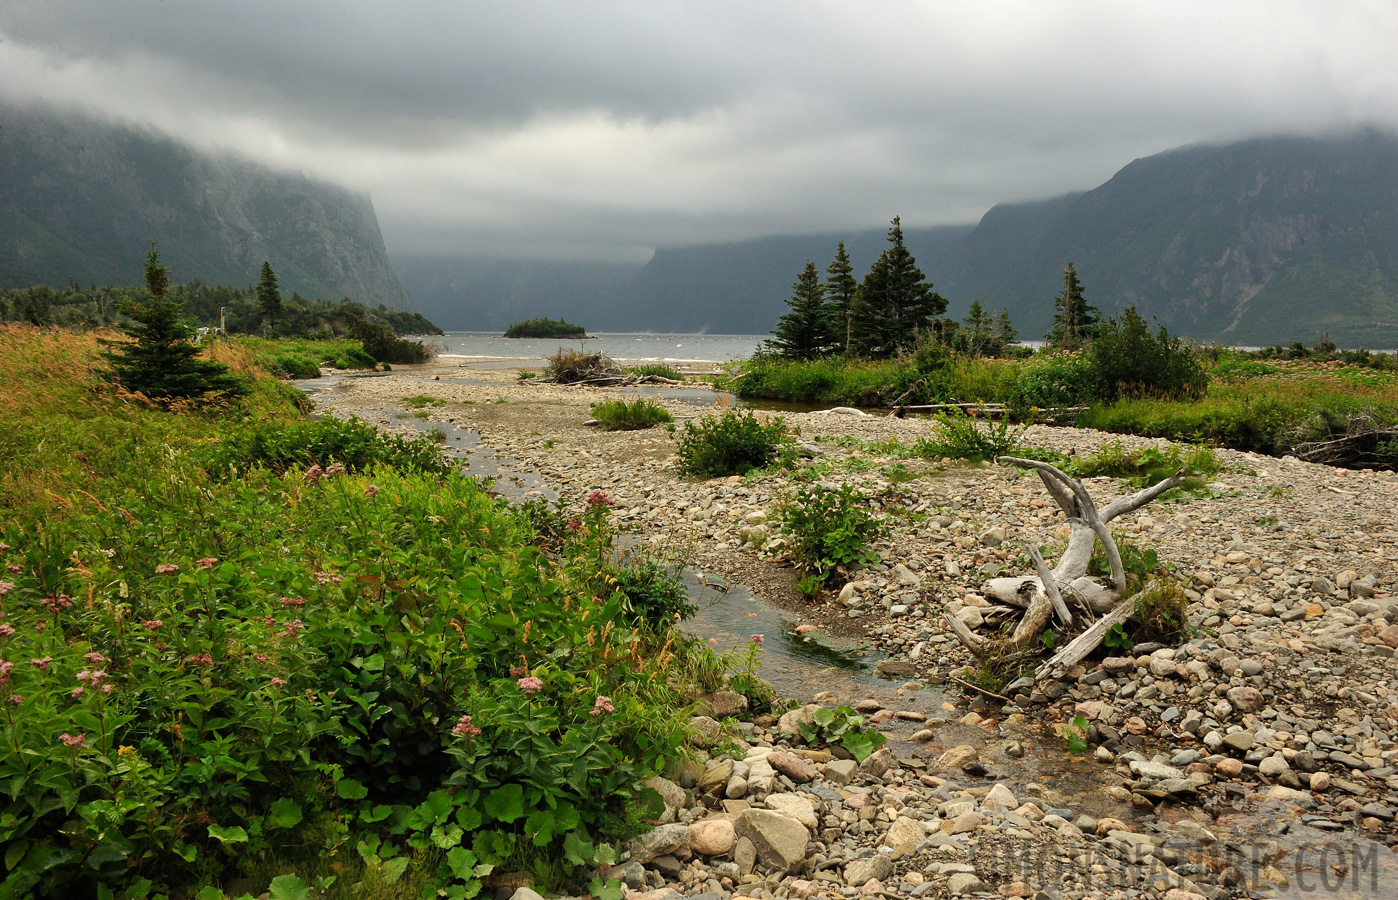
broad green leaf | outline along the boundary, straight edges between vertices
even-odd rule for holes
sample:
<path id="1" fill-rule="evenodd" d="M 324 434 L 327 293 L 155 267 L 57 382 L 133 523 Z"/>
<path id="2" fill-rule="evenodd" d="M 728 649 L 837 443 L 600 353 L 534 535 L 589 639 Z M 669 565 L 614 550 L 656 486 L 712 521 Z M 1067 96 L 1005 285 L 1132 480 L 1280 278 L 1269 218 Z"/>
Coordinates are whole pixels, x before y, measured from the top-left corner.
<path id="1" fill-rule="evenodd" d="M 206 886 L 200 889 L 196 896 L 196 900 L 226 900 L 226 894 L 220 889 L 210 886 Z"/>
<path id="2" fill-rule="evenodd" d="M 438 847 L 445 850 L 459 845 L 464 832 L 459 826 L 452 824 L 434 826 L 431 833 L 432 842 Z"/>
<path id="3" fill-rule="evenodd" d="M 18 840 L 10 844 L 6 850 L 4 861 L 7 872 L 13 870 L 23 858 L 29 847 L 29 842 L 24 840 Z"/>
<path id="4" fill-rule="evenodd" d="M 216 839 L 225 844 L 247 842 L 248 836 L 244 828 L 237 826 L 233 826 L 226 828 L 215 825 L 208 825 L 208 832 L 209 836 Z"/>
<path id="5" fill-rule="evenodd" d="M 362 823 L 370 824 L 378 822 L 387 818 L 392 814 L 393 810 L 391 806 L 379 804 L 374 806 L 370 809 L 362 809 L 360 813 L 360 819 Z"/>
<path id="6" fill-rule="evenodd" d="M 522 786 L 515 784 L 507 784 L 492 791 L 485 797 L 483 806 L 485 813 L 495 819 L 507 823 L 516 821 L 524 815 L 524 803 Z"/>
<path id="7" fill-rule="evenodd" d="M 589 884 L 589 889 L 593 897 L 599 900 L 622 900 L 624 894 L 619 879 L 609 879 L 605 881 L 599 877 L 595 877 Z"/>
<path id="8" fill-rule="evenodd" d="M 576 831 L 567 833 L 564 839 L 563 846 L 565 858 L 574 865 L 580 866 L 588 864 L 593 856 L 594 848 L 592 844 L 581 837 Z"/>
<path id="9" fill-rule="evenodd" d="M 579 825 L 579 815 L 577 809 L 572 804 L 561 800 L 554 811 L 554 833 L 571 831 Z"/>
<path id="10" fill-rule="evenodd" d="M 813 719 L 816 724 L 822 726 L 828 726 L 834 722 L 836 717 L 836 713 L 834 709 L 827 707 L 822 707 L 814 712 Z"/>
<path id="11" fill-rule="evenodd" d="M 526 835 L 530 836 L 535 846 L 545 846 L 550 842 L 554 834 L 555 819 L 552 812 L 547 810 L 538 810 L 531 814 L 526 821 L 524 828 Z"/>
<path id="12" fill-rule="evenodd" d="M 368 791 L 362 784 L 355 780 L 345 778 L 336 783 L 336 791 L 338 796 L 344 799 L 355 800 L 363 799 L 367 795 Z"/>
<path id="13" fill-rule="evenodd" d="M 477 863 L 477 857 L 469 850 L 463 847 L 455 847 L 447 852 L 447 862 L 450 869 L 455 876 L 464 881 L 470 880 L 473 876 L 473 870 Z"/>
<path id="14" fill-rule="evenodd" d="M 310 896 L 309 885 L 304 881 L 295 875 L 287 874 L 274 877 L 269 886 L 270 900 L 309 900 Z"/>
<path id="15" fill-rule="evenodd" d="M 269 821 L 276 827 L 285 829 L 299 824 L 303 819 L 302 808 L 295 802 L 286 798 L 280 798 L 272 803 L 270 808 Z"/>
<path id="16" fill-rule="evenodd" d="M 466 831 L 473 831 L 481 826 L 482 820 L 482 815 L 480 811 L 474 807 L 464 805 L 457 808 L 456 816 L 455 817 L 458 824 Z"/>
<path id="17" fill-rule="evenodd" d="M 396 884 L 401 878 L 410 864 L 409 857 L 398 857 L 383 862 L 383 867 L 385 874 L 385 880 L 387 884 Z"/>

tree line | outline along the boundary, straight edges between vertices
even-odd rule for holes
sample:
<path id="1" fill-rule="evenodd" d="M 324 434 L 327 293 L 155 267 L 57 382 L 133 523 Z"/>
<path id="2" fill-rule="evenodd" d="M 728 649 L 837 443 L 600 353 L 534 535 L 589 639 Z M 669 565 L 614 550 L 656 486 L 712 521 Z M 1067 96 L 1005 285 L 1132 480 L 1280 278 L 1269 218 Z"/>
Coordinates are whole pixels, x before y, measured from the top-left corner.
<path id="1" fill-rule="evenodd" d="M 1019 337 L 1005 308 L 993 316 L 980 298 L 973 301 L 965 318 L 958 322 L 945 316 L 948 300 L 934 290 L 905 244 L 899 216 L 894 218 L 886 237 L 890 246 L 881 253 L 861 282 L 855 278 L 844 243 L 839 241 L 833 261 L 826 267 L 824 281 L 815 263 L 809 260 L 793 285 L 793 294 L 787 301 L 790 311 L 781 316 L 764 348 L 782 359 L 811 359 L 836 355 L 873 359 L 897 357 L 928 341 L 973 356 L 1005 356 Z M 1065 268 L 1064 288 L 1055 299 L 1054 326 L 1045 338 L 1052 347 L 1069 350 L 1083 349 L 1096 333 L 1101 320 L 1095 307 L 1086 302 L 1082 285 L 1071 261 Z"/>

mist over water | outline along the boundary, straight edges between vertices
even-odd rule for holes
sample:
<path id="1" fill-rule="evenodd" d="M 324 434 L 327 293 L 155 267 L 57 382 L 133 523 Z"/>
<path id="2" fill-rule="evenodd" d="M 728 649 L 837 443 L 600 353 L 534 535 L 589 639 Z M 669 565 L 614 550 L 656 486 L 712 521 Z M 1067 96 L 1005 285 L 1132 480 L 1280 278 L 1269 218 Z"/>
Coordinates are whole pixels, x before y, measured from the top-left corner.
<path id="1" fill-rule="evenodd" d="M 541 360 L 561 349 L 604 354 L 623 363 L 721 363 L 748 358 L 769 335 L 668 334 L 652 333 L 602 333 L 587 339 L 561 339 L 503 338 L 496 332 L 451 332 L 434 340 L 441 357 L 491 358 L 505 360 Z"/>

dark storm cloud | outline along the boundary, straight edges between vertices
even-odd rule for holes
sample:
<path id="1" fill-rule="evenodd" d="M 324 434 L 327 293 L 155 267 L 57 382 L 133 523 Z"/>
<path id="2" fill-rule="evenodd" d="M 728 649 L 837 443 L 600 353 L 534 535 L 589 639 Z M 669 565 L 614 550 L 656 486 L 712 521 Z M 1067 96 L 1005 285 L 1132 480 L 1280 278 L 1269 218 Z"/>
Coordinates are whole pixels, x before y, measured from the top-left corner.
<path id="1" fill-rule="evenodd" d="M 1045 2 L 693 3 L 175 2 L 88 0 L 11 1 L 0 10 L 0 96 L 49 102 L 150 124 L 210 148 L 228 149 L 372 191 L 391 248 L 638 258 L 656 244 L 877 225 L 898 211 L 909 224 L 973 221 L 992 203 L 1092 187 L 1131 159 L 1187 142 L 1347 127 L 1360 122 L 1398 125 L 1398 68 L 1391 60 L 1398 19 L 1392 4 L 1376 2 Z"/>

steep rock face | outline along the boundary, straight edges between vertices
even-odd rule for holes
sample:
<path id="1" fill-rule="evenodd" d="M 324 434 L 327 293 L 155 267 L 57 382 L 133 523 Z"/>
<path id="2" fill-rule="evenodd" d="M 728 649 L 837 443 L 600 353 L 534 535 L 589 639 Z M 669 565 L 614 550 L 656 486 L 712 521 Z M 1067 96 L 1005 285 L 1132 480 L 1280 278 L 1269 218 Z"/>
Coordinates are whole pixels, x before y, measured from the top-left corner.
<path id="1" fill-rule="evenodd" d="M 153 133 L 34 110 L 0 106 L 0 286 L 21 287 L 39 283 L 61 284 L 69 281 L 126 284 L 139 282 L 142 255 L 155 239 L 177 282 L 193 278 L 239 286 L 256 281 L 263 260 L 271 261 L 283 289 L 315 298 L 336 299 L 345 296 L 367 304 L 410 310 L 414 305 L 391 268 L 370 198 L 298 175 L 278 173 L 240 159 L 207 155 Z"/>

